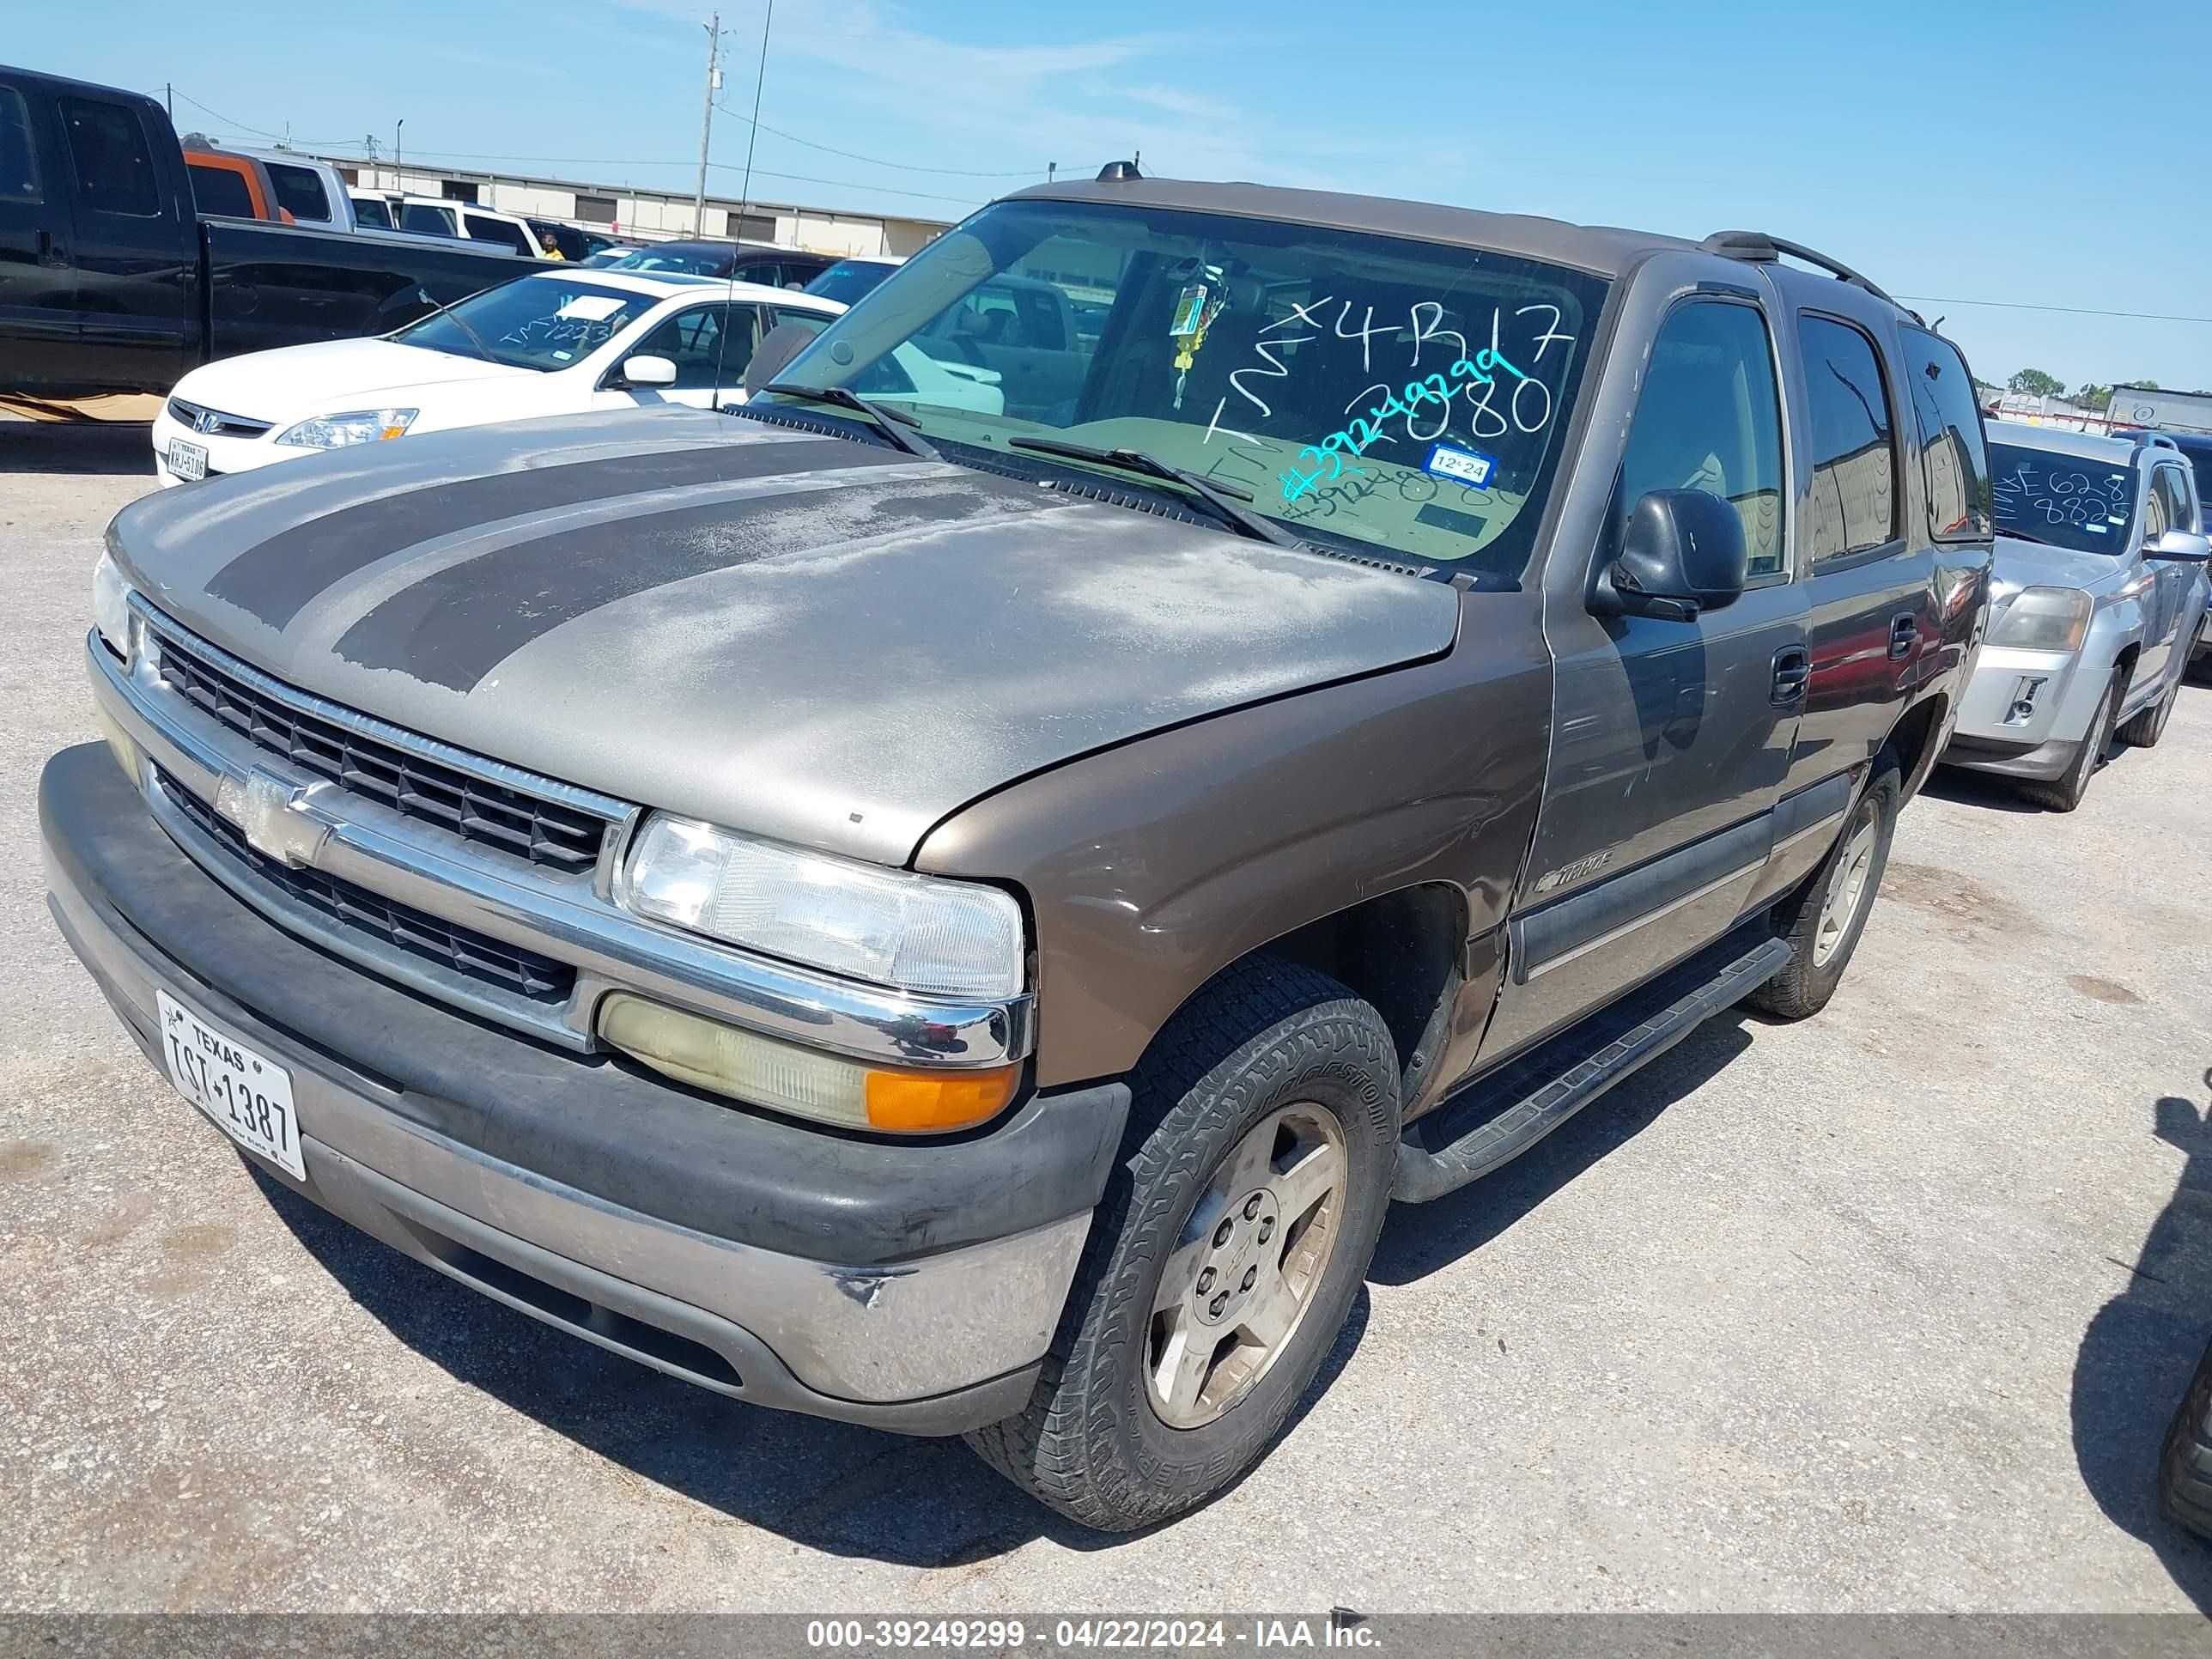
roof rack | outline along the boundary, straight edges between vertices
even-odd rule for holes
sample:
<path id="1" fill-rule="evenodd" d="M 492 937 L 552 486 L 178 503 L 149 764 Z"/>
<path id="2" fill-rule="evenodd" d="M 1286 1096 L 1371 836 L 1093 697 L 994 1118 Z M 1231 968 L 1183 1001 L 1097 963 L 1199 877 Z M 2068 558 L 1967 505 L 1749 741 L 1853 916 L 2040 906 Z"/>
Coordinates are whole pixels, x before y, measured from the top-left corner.
<path id="1" fill-rule="evenodd" d="M 1705 251 L 1752 263 L 1773 263 L 1786 256 L 1814 266 L 1894 306 L 1899 302 L 1865 276 L 1837 259 L 1802 245 L 1757 231 L 1740 230 L 1716 232 L 1698 245 Z"/>

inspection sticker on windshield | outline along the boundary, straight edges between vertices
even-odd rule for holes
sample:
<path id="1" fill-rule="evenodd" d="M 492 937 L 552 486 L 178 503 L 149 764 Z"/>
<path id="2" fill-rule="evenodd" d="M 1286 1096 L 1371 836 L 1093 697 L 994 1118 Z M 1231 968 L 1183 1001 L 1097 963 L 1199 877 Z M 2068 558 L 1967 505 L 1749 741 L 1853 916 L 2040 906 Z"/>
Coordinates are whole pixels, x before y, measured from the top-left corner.
<path id="1" fill-rule="evenodd" d="M 557 318 L 601 322 L 622 309 L 624 301 L 618 297 L 602 295 L 580 295 L 573 297 L 560 307 L 555 314 Z"/>
<path id="2" fill-rule="evenodd" d="M 1487 489 L 1497 463 L 1493 457 L 1440 443 L 1432 445 L 1423 465 L 1426 471 L 1477 489 Z"/>
<path id="3" fill-rule="evenodd" d="M 2110 526 L 2107 523 L 2085 522 L 2083 528 L 2093 533 L 2109 533 Z"/>

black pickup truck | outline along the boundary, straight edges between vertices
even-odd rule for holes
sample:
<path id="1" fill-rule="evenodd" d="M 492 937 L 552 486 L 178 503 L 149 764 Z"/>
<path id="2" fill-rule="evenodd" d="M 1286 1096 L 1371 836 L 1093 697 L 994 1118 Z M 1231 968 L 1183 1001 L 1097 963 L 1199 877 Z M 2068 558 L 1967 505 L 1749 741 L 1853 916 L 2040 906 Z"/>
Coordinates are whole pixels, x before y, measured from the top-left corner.
<path id="1" fill-rule="evenodd" d="M 110 392 L 163 392 L 190 368 L 214 358 L 306 342 L 383 332 L 536 264 L 507 251 L 370 232 L 350 234 L 198 215 L 181 147 L 161 104 L 141 94 L 0 65 L 0 392 L 65 399 Z"/>

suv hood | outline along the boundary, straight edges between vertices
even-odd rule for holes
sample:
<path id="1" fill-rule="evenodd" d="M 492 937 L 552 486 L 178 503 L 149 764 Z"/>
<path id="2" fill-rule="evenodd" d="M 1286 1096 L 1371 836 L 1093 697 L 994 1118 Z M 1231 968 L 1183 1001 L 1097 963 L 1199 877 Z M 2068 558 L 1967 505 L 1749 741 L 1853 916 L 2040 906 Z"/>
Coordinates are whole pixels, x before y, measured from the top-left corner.
<path id="1" fill-rule="evenodd" d="M 2125 542 L 2117 545 L 2112 556 L 2081 552 L 2033 542 L 2000 533 L 1994 538 L 1993 590 L 2001 596 L 2033 585 L 2092 589 L 2118 575 L 2125 563 Z"/>
<path id="2" fill-rule="evenodd" d="M 1446 652 L 1456 633 L 1459 597 L 1449 586 L 1289 550 L 870 444 L 671 406 L 472 428 L 352 448 L 142 498 L 117 516 L 108 543 L 135 586 L 183 624 L 292 684 L 465 749 L 645 805 L 885 864 L 905 864 L 932 826 L 969 801 L 1024 775 L 1176 722 Z"/>
<path id="3" fill-rule="evenodd" d="M 383 406 L 393 394 L 456 383 L 538 377 L 538 371 L 377 338 L 352 338 L 276 349 L 216 362 L 193 370 L 174 388 L 175 395 L 222 411 L 258 420 L 283 421 L 314 410 Z"/>

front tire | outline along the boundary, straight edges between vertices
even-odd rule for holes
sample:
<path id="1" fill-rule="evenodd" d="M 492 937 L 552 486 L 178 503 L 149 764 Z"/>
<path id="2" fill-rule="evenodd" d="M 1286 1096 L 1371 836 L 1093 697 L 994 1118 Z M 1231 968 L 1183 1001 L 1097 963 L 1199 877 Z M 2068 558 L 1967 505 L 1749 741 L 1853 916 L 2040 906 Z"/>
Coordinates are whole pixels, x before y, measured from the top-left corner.
<path id="1" fill-rule="evenodd" d="M 966 1437 L 984 1462 L 1052 1509 L 1086 1526 L 1118 1532 L 1154 1524 L 1200 1504 L 1224 1487 L 1263 1454 L 1333 1346 L 1364 1278 L 1388 1205 L 1400 1127 L 1399 1073 L 1392 1037 L 1378 1013 L 1335 981 L 1301 966 L 1257 957 L 1227 969 L 1176 1013 L 1132 1075 L 1133 1115 L 1124 1152 L 1097 1211 L 1068 1304 L 1030 1404 L 1022 1413 Z"/>
<path id="2" fill-rule="evenodd" d="M 2114 673 L 2089 721 L 2081 747 L 2066 773 L 2057 779 L 2024 781 L 2019 786 L 2021 795 L 2054 812 L 2072 812 L 2081 805 L 2098 767 L 2101 764 L 2110 747 L 2127 670 L 2120 669 Z"/>
<path id="3" fill-rule="evenodd" d="M 1875 758 L 1872 777 L 1860 794 L 1826 859 L 1796 890 L 1777 904 L 1771 915 L 1777 935 L 1790 942 L 1794 952 L 1787 967 L 1743 999 L 1750 1006 L 1777 1018 L 1795 1021 L 1819 1012 L 1832 998 L 1854 952 L 1884 874 L 1902 799 L 1902 775 L 1894 757 L 1886 750 Z"/>

